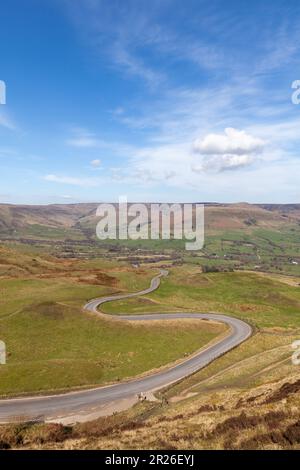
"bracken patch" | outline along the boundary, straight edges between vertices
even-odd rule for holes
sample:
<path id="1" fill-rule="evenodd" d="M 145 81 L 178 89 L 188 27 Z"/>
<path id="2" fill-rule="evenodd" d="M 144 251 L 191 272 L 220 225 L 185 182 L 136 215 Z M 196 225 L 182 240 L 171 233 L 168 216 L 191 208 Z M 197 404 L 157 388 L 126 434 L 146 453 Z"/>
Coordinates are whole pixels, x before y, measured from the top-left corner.
<path id="1" fill-rule="evenodd" d="M 297 381 L 293 383 L 289 383 L 289 382 L 284 384 L 273 394 L 265 400 L 266 405 L 267 404 L 272 403 L 279 401 L 288 397 L 289 395 L 297 393 L 300 391 L 300 380 Z"/>
<path id="2" fill-rule="evenodd" d="M 257 415 L 249 416 L 244 412 L 237 416 L 229 418 L 221 423 L 218 424 L 212 433 L 213 436 L 215 436 L 229 432 L 236 431 L 242 431 L 251 428 L 255 427 L 261 424 L 264 424 L 271 428 L 274 427 L 281 421 L 285 418 L 285 413 L 272 411 L 261 416 Z"/>

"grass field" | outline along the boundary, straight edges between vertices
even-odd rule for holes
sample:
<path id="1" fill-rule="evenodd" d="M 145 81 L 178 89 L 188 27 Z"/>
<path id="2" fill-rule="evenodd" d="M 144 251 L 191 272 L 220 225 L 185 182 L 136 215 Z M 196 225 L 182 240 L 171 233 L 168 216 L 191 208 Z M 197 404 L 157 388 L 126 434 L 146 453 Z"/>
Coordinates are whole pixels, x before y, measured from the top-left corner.
<path id="1" fill-rule="evenodd" d="M 271 277 L 263 277 L 255 273 L 242 272 L 216 273 L 203 274 L 198 267 L 187 265 L 170 269 L 169 277 L 163 279 L 160 289 L 142 298 L 124 300 L 103 305 L 103 311 L 114 314 L 125 311 L 135 313 L 142 311 L 155 311 L 168 312 L 172 311 L 223 312 L 234 315 L 246 320 L 260 328 L 269 327 L 296 328 L 300 327 L 300 290 L 298 286 L 289 285 Z"/>
<path id="2" fill-rule="evenodd" d="M 202 273 L 198 257 L 181 266 L 171 266 L 159 289 L 146 296 L 104 304 L 102 310 L 115 316 L 104 319 L 82 312 L 81 307 L 88 299 L 107 293 L 134 291 L 144 288 L 158 270 L 142 264 L 137 270 L 127 263 L 109 259 L 65 260 L 54 258 L 37 249 L 18 245 L 13 250 L 3 246 L 0 252 L 0 338 L 6 340 L 8 351 L 8 364 L 0 367 L 0 394 L 7 395 L 90 386 L 138 375 L 176 360 L 206 344 L 224 331 L 221 326 L 197 321 L 145 324 L 125 324 L 118 321 L 117 313 L 196 311 L 228 313 L 249 321 L 255 328 L 255 334 L 246 342 L 215 361 L 204 369 L 157 394 L 158 401 L 141 403 L 126 412 L 71 427 L 51 424 L 24 424 L 0 426 L 0 442 L 7 446 L 35 448 L 182 449 L 300 448 L 300 370 L 291 361 L 292 343 L 300 338 L 300 298 L 299 277 L 280 273 L 259 273 L 244 271 Z"/>
<path id="3" fill-rule="evenodd" d="M 97 204 L 54 205 L 44 206 L 9 206 L 0 204 L 0 238 L 6 242 L 27 244 L 31 247 L 36 246 L 45 251 L 65 258 L 96 257 L 107 256 L 114 259 L 127 258 L 143 259 L 152 255 L 169 256 L 171 260 L 220 270 L 243 269 L 263 272 L 282 273 L 299 276 L 300 272 L 300 212 L 298 204 L 284 205 L 216 204 L 205 204 L 205 246 L 200 252 L 185 252 L 185 240 L 111 240 L 99 241 L 96 236 L 96 227 L 98 219 L 96 215 Z"/>
<path id="4" fill-rule="evenodd" d="M 57 261 L 53 258 L 35 258 L 34 262 L 26 255 L 9 251 L 4 270 L 7 274 L 0 277 L 0 337 L 7 345 L 7 364 L 0 367 L 0 395 L 15 394 L 63 389 L 101 384 L 141 374 L 179 359 L 187 353 L 192 353 L 224 331 L 224 326 L 199 321 L 171 322 L 167 325 L 163 322 L 131 324 L 102 318 L 83 312 L 81 308 L 87 300 L 112 292 L 134 290 L 148 286 L 150 279 L 157 271 L 147 273 L 101 260 L 96 261 L 78 262 L 75 270 L 73 263 Z M 28 273 L 26 279 L 19 269 L 20 265 L 26 267 Z M 2 268 L 5 260 L 4 252 L 2 252 Z M 18 278 L 12 277 L 11 272 L 18 273 Z M 14 267 L 12 272 L 8 266 Z"/>

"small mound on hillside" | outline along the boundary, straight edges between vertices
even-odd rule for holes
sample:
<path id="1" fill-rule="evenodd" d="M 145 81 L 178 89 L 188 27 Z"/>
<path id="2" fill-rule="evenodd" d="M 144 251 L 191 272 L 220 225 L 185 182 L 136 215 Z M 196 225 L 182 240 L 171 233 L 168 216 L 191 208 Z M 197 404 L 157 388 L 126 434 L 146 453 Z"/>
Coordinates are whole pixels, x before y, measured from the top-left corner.
<path id="1" fill-rule="evenodd" d="M 47 317 L 52 318 L 59 319 L 63 318 L 66 308 L 65 306 L 58 304 L 54 302 L 42 302 L 44 303 L 36 304 L 32 304 L 22 311 L 25 313 L 34 313 Z"/>

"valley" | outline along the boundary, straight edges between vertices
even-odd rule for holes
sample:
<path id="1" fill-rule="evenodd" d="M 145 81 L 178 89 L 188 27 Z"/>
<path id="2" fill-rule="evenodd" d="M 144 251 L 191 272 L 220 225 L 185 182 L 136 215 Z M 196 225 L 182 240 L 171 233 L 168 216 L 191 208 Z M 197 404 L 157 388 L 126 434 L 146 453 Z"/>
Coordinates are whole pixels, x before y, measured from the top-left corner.
<path id="1" fill-rule="evenodd" d="M 127 409 L 102 417 L 89 413 L 76 423 L 60 419 L 49 422 L 16 414 L 13 424 L 0 424 L 0 442 L 3 447 L 18 448 L 107 448 L 116 449 L 139 448 L 299 448 L 299 429 L 300 371 L 292 363 L 292 343 L 300 338 L 299 244 L 298 239 L 300 217 L 298 206 L 208 206 L 206 217 L 206 242 L 203 252 L 187 253 L 177 240 L 133 241 L 104 244 L 93 237 L 94 207 L 78 207 L 48 208 L 47 220 L 34 208 L 2 208 L 0 259 L 0 338 L 6 342 L 7 363 L 0 366 L 0 398 L 48 395 L 84 390 L 148 375 L 177 364 L 228 334 L 225 324 L 192 318 L 192 314 L 197 312 L 229 315 L 250 324 L 254 334 L 247 341 L 218 358 L 204 368 L 155 392 L 154 398 L 133 404 Z M 144 295 L 121 299 L 101 305 L 101 315 L 83 311 L 83 306 L 91 299 L 106 296 L 120 295 L 145 289 L 161 269 L 168 271 L 168 276 L 162 278 L 160 288 Z M 153 321 L 121 321 L 120 314 L 132 316 L 158 313 L 164 315 L 190 312 L 191 318 Z"/>

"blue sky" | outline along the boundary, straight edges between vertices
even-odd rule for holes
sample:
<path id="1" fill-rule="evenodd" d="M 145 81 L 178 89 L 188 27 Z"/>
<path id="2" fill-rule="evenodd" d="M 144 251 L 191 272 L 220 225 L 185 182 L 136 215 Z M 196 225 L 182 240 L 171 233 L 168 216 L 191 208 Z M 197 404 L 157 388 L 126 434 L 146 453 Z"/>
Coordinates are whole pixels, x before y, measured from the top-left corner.
<path id="1" fill-rule="evenodd" d="M 150 201 L 299 202 L 300 148 L 300 107 L 291 103 L 292 83 L 300 77 L 300 4 L 298 0 L 255 0 L 251 2 L 240 0 L 60 0 L 5 0 L 0 6 L 0 80 L 5 81 L 7 89 L 6 104 L 0 106 L 0 161 L 1 177 L 0 202 L 41 204 L 98 201 L 116 201 L 119 195 L 127 195 L 129 200 Z"/>

